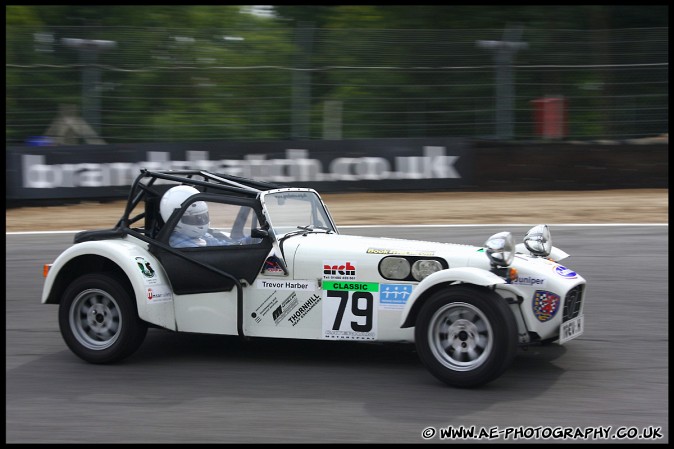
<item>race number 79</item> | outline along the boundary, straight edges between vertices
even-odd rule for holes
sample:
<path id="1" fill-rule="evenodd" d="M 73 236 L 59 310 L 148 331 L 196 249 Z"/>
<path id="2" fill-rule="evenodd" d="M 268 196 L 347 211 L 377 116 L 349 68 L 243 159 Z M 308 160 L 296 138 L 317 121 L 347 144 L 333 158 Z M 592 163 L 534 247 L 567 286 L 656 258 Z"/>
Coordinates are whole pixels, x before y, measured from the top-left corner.
<path id="1" fill-rule="evenodd" d="M 343 291 L 327 290 L 327 296 L 331 298 L 338 298 L 340 300 L 334 322 L 332 326 L 332 330 L 336 331 L 341 329 L 342 323 L 348 303 L 351 302 L 350 313 L 354 319 L 350 321 L 350 326 L 353 331 L 358 332 L 370 332 L 373 327 L 374 299 L 372 292 L 354 291 Z M 364 318 L 364 323 L 360 323 L 359 317 Z"/>

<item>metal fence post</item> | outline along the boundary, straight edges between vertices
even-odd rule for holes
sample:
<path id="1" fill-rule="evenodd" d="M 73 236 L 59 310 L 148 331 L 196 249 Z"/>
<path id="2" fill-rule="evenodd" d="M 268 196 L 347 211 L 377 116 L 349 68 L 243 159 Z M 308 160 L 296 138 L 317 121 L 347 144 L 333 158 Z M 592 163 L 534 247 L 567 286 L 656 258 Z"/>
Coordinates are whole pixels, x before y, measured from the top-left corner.
<path id="1" fill-rule="evenodd" d="M 505 30 L 502 41 L 489 41 L 481 40 L 477 42 L 478 47 L 494 50 L 495 74 L 495 88 L 496 92 L 495 109 L 496 135 L 498 139 L 508 140 L 513 138 L 514 134 L 513 130 L 514 116 L 513 116 L 515 93 L 513 85 L 513 72 L 512 65 L 515 54 L 518 50 L 527 48 L 528 44 L 518 41 L 521 34 L 521 27 L 509 28 Z"/>
<path id="2" fill-rule="evenodd" d="M 311 57 L 313 33 L 313 24 L 306 22 L 301 22 L 297 27 L 295 40 L 297 49 L 293 74 L 292 89 L 292 138 L 296 140 L 310 138 L 311 96 L 311 75 L 310 71 L 311 65 Z"/>

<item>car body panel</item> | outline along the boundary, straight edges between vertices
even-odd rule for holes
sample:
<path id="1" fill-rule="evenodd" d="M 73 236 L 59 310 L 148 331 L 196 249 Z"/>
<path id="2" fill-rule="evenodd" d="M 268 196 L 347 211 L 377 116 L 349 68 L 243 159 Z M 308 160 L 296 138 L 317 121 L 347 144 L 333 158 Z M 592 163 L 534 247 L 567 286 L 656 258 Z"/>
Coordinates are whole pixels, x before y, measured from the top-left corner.
<path id="1" fill-rule="evenodd" d="M 132 237 L 126 237 L 121 239 L 93 241 L 78 243 L 68 248 L 54 261 L 45 281 L 41 303 L 51 303 L 55 301 L 51 296 L 52 289 L 57 278 L 63 269 L 67 271 L 72 262 L 82 257 L 96 256 L 109 260 L 125 273 L 132 287 L 137 304 L 139 317 L 145 321 L 167 329 L 176 330 L 176 324 L 171 286 L 167 276 L 158 260 L 149 252 L 145 243 Z"/>
<path id="2" fill-rule="evenodd" d="M 526 330 L 535 332 L 542 338 L 554 338 L 562 321 L 559 303 L 553 305 L 553 316 L 543 321 L 531 312 L 541 291 L 562 298 L 573 288 L 586 282 L 579 274 L 552 276 L 563 266 L 548 259 L 518 253 L 512 266 L 519 271 L 518 280 L 511 283 L 489 271 L 489 262 L 481 247 L 400 239 L 367 237 L 317 233 L 292 236 L 284 244 L 284 261 L 290 275 L 267 275 L 260 273 L 253 283 L 244 285 L 244 329 L 247 336 L 310 339 L 339 339 L 328 335 L 335 318 L 335 305 L 324 311 L 324 305 L 335 301 L 322 286 L 325 280 L 345 283 L 374 283 L 380 286 L 373 298 L 376 314 L 372 318 L 374 326 L 370 336 L 357 332 L 350 338 L 342 335 L 342 339 L 369 339 L 375 341 L 413 341 L 413 334 L 408 328 L 414 324 L 409 315 L 417 301 L 421 301 L 428 290 L 437 285 L 463 283 L 494 288 L 506 296 L 522 299 L 521 308 Z M 185 332 L 237 335 L 237 316 L 236 292 L 232 290 L 196 294 L 178 295 L 171 292 L 171 284 L 159 261 L 148 251 L 144 242 L 131 238 L 80 243 L 71 247 L 56 259 L 46 280 L 42 300 L 45 304 L 57 273 L 71 260 L 81 256 L 94 254 L 111 260 L 125 271 L 133 287 L 141 319 L 164 328 Z M 432 274 L 420 282 L 399 281 L 383 278 L 376 268 L 383 255 L 411 255 L 415 254 L 434 255 L 448 260 L 450 268 Z M 326 266 L 335 267 L 348 264 L 354 274 L 325 274 Z M 155 273 L 150 277 L 138 267 L 138 263 L 148 264 Z M 387 299 L 400 292 L 400 298 Z M 357 324 L 359 317 L 351 315 Z M 279 254 L 272 250 L 270 256 Z"/>
<path id="3" fill-rule="evenodd" d="M 518 272 L 517 279 L 507 284 L 507 288 L 516 293 L 522 300 L 520 307 L 527 328 L 530 332 L 534 332 L 543 340 L 557 336 L 564 317 L 563 311 L 566 296 L 575 288 L 584 287 L 587 281 L 577 273 L 554 261 L 544 258 L 521 254 L 517 254 L 512 265 Z M 579 314 L 583 315 L 583 305 L 581 301 Z M 504 285 L 498 288 L 506 288 Z"/>

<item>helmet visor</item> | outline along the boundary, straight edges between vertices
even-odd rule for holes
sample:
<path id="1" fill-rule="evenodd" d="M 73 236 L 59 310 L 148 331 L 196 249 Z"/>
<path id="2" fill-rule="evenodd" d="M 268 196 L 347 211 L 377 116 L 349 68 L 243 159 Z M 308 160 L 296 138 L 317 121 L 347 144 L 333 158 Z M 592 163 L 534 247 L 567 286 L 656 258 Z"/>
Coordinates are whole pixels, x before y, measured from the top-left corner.
<path id="1" fill-rule="evenodd" d="M 183 215 L 180 221 L 187 225 L 200 226 L 207 225 L 210 221 L 208 212 L 204 212 L 199 214 L 191 215 Z"/>

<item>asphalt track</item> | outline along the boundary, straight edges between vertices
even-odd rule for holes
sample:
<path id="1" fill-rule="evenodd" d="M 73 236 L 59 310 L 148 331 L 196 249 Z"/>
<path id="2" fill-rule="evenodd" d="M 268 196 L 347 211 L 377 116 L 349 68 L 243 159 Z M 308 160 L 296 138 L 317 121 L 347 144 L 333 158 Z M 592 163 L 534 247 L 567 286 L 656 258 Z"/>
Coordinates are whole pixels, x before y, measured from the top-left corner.
<path id="1" fill-rule="evenodd" d="M 453 389 L 438 382 L 422 367 L 412 346 L 278 340 L 259 340 L 243 343 L 235 337 L 183 335 L 152 329 L 140 350 L 122 363 L 109 366 L 89 365 L 77 359 L 65 346 L 58 331 L 56 306 L 41 305 L 42 267 L 71 243 L 73 234 L 6 235 L 6 443 L 350 443 L 487 442 L 483 440 L 441 440 L 441 429 L 467 427 L 501 433 L 501 442 L 644 442 L 665 443 L 669 442 L 668 357 L 668 226 L 551 226 L 554 243 L 572 256 L 564 264 L 588 279 L 585 334 L 562 347 L 555 345 L 520 351 L 512 367 L 501 378 L 478 390 Z M 482 245 L 491 233 L 510 229 L 519 241 L 527 227 L 510 225 L 495 227 L 412 227 L 342 228 L 341 233 L 401 237 Z M 577 431 L 607 439 L 541 439 L 550 432 Z M 621 434 L 640 433 L 662 438 L 622 439 L 611 438 Z M 432 439 L 424 440 L 421 432 L 430 427 L 436 431 Z"/>

